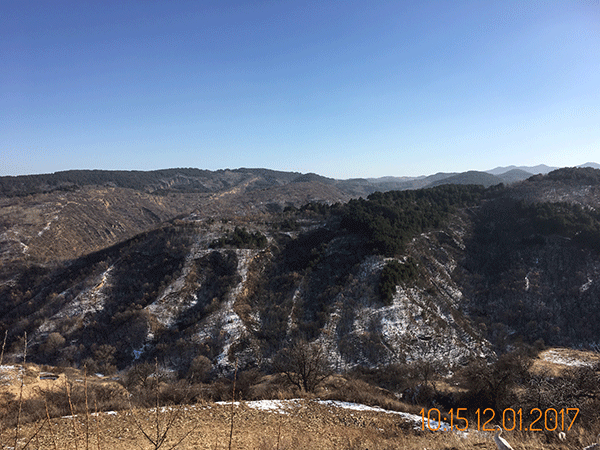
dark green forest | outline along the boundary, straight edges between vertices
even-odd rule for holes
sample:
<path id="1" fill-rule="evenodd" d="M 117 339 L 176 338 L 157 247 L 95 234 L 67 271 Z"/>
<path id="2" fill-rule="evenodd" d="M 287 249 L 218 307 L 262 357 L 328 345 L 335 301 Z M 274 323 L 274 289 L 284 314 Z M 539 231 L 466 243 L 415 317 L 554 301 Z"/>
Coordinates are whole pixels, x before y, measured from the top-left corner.
<path id="1" fill-rule="evenodd" d="M 391 191 L 383 193 L 379 192 L 372 194 L 366 199 L 350 200 L 341 210 L 341 225 L 346 231 L 357 233 L 363 236 L 367 245 L 372 252 L 386 256 L 395 256 L 402 252 L 407 241 L 414 236 L 426 230 L 441 227 L 452 213 L 458 208 L 474 205 L 486 196 L 491 196 L 501 188 L 485 188 L 473 185 L 445 185 L 433 188 L 410 191 Z"/>
<path id="2" fill-rule="evenodd" d="M 468 297 L 470 301 L 468 307 L 471 316 L 488 330 L 488 338 L 500 348 L 518 339 L 531 343 L 541 339 L 548 344 L 569 346 L 577 342 L 593 342 L 598 339 L 598 328 L 589 324 L 600 323 L 600 291 L 595 283 L 588 283 L 589 272 L 600 255 L 600 216 L 597 211 L 577 205 L 562 203 L 542 203 L 528 204 L 509 198 L 503 198 L 480 207 L 474 232 L 468 243 L 464 267 L 472 274 Z"/>

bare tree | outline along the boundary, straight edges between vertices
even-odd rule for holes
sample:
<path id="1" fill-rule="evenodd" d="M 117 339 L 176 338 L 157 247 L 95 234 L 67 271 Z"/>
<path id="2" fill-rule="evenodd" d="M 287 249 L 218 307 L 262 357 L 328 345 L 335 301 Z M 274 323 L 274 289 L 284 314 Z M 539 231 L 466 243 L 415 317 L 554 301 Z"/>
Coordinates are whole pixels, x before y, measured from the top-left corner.
<path id="1" fill-rule="evenodd" d="M 202 382 L 206 381 L 207 376 L 212 368 L 212 364 L 209 358 L 203 355 L 197 355 L 192 361 L 188 372 L 188 376 L 191 381 L 196 382 Z"/>
<path id="2" fill-rule="evenodd" d="M 135 365 L 130 368 L 127 373 L 125 377 L 125 387 L 129 390 L 141 387 L 142 389 L 146 389 L 151 386 L 155 379 L 150 377 L 155 373 L 154 365 L 148 362 L 143 362 Z"/>
<path id="3" fill-rule="evenodd" d="M 516 394 L 516 387 L 527 385 L 530 377 L 529 371 L 532 361 L 522 352 L 515 351 L 501 355 L 492 365 L 483 360 L 476 360 L 461 371 L 464 386 L 468 389 L 467 395 L 478 404 L 492 407 L 497 411 L 517 403 Z"/>
<path id="4" fill-rule="evenodd" d="M 150 427 L 146 421 L 146 427 L 142 418 L 138 418 L 130 401 L 130 417 L 138 430 L 151 445 L 154 450 L 158 450 L 167 444 L 168 437 L 175 426 L 181 419 L 184 409 L 180 407 L 171 406 L 165 407 L 161 407 L 160 400 L 160 384 L 161 380 L 159 368 L 157 359 L 155 360 L 154 369 L 152 376 L 152 388 L 154 392 L 154 422 Z M 197 428 L 198 424 L 194 422 L 194 425 L 175 442 L 177 443 L 167 448 L 170 450 L 177 448 L 187 437 L 193 431 Z M 149 366 L 149 362 L 144 365 L 139 367 L 145 368 Z"/>
<path id="5" fill-rule="evenodd" d="M 319 384 L 332 374 L 323 346 L 318 342 L 309 343 L 303 340 L 299 340 L 289 347 L 282 349 L 275 357 L 273 367 L 278 371 L 284 373 L 291 384 L 306 392 L 313 392 Z"/>

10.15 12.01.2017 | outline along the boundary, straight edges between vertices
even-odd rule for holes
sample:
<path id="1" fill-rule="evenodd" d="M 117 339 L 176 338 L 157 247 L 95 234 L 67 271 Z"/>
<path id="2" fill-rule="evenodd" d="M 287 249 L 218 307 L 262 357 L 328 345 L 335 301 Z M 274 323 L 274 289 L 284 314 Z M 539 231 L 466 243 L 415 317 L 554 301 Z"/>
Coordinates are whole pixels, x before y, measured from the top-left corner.
<path id="1" fill-rule="evenodd" d="M 501 424 L 502 428 L 507 431 L 517 430 L 522 431 L 566 431 L 570 430 L 579 412 L 579 408 L 563 408 L 558 410 L 554 408 L 549 408 L 543 411 L 538 408 L 533 408 L 527 413 L 521 408 L 515 411 L 512 407 L 502 410 Z M 442 426 L 442 421 L 449 425 L 450 430 L 469 431 L 470 421 L 466 418 L 467 408 L 450 409 L 447 414 L 442 414 L 438 408 L 432 408 L 427 410 L 423 409 L 420 412 L 422 423 L 421 429 L 424 431 L 426 427 L 431 431 L 448 430 L 447 426 Z M 482 411 L 479 407 L 475 412 L 477 431 L 494 431 L 494 428 L 488 428 L 496 417 L 496 412 L 489 407 Z"/>

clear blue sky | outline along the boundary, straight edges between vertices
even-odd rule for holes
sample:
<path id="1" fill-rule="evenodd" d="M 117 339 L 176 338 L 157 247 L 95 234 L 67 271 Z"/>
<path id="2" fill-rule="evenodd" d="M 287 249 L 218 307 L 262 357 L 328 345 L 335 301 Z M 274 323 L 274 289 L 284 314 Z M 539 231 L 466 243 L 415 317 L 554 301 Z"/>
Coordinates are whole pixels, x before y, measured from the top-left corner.
<path id="1" fill-rule="evenodd" d="M 44 173 L 70 169 L 148 170 L 173 167 L 222 168 L 258 167 L 316 173 L 337 178 L 419 175 L 445 171 L 485 170 L 510 164 L 569 166 L 600 160 L 600 6 L 598 0 L 564 1 L 351 1 L 83 1 L 49 1 L 3 0 L 0 4 L 0 175 Z"/>

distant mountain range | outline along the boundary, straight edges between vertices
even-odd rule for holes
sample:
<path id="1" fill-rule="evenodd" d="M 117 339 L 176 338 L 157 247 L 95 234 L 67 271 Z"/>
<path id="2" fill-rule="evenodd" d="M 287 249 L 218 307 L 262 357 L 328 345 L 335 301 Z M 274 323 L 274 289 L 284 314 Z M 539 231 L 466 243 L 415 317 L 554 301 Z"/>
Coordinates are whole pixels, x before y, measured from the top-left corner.
<path id="1" fill-rule="evenodd" d="M 537 174 L 545 174 L 557 169 L 557 167 L 552 167 L 542 164 L 535 166 L 514 166 L 514 165 L 503 167 L 497 167 L 486 172 L 494 175 L 501 175 L 510 171 L 515 170 L 519 170 L 528 173 L 532 175 Z"/>
<path id="2" fill-rule="evenodd" d="M 495 175 L 501 175 L 506 173 L 510 171 L 517 170 L 526 172 L 532 175 L 539 174 L 546 174 L 554 170 L 558 169 L 558 167 L 552 167 L 542 164 L 535 166 L 514 166 L 514 165 L 503 167 L 497 167 L 485 172 Z M 597 169 L 600 169 L 600 164 L 592 162 L 588 162 L 586 163 L 575 167 L 584 168 L 589 167 Z"/>
<path id="3" fill-rule="evenodd" d="M 470 171 L 458 173 L 455 172 L 447 173 L 442 172 L 427 176 L 409 177 L 397 177 L 389 176 L 378 178 L 373 178 L 365 179 L 373 186 L 377 186 L 380 190 L 403 189 L 417 189 L 436 186 L 446 184 L 476 184 L 488 187 L 494 185 L 502 183 L 509 184 L 525 180 L 534 175 L 541 174 L 546 174 L 559 168 L 542 164 L 535 166 L 512 166 L 498 167 L 484 172 L 480 171 Z M 589 162 L 575 167 L 584 168 L 591 168 L 600 169 L 600 164 L 592 162 Z M 354 180 L 345 180 L 346 183 Z"/>
<path id="4" fill-rule="evenodd" d="M 225 169 L 214 171 L 191 168 L 180 168 L 146 171 L 69 170 L 47 174 L 0 177 L 0 197 L 22 196 L 59 191 L 73 191 L 85 186 L 98 186 L 131 189 L 154 194 L 183 193 L 208 195 L 229 192 L 253 192 L 280 187 L 307 184 L 315 184 L 336 190 L 335 197 L 345 196 L 356 197 L 366 196 L 377 191 L 417 189 L 439 186 L 445 184 L 481 185 L 487 187 L 501 183 L 510 184 L 525 180 L 534 175 L 546 174 L 558 168 L 541 165 L 534 166 L 515 166 L 499 167 L 486 171 L 474 171 L 446 173 L 442 172 L 427 176 L 407 177 L 356 178 L 343 180 L 335 179 L 312 173 L 285 172 L 261 168 L 249 168 Z M 600 169 L 600 163 L 589 162 L 576 167 Z"/>

